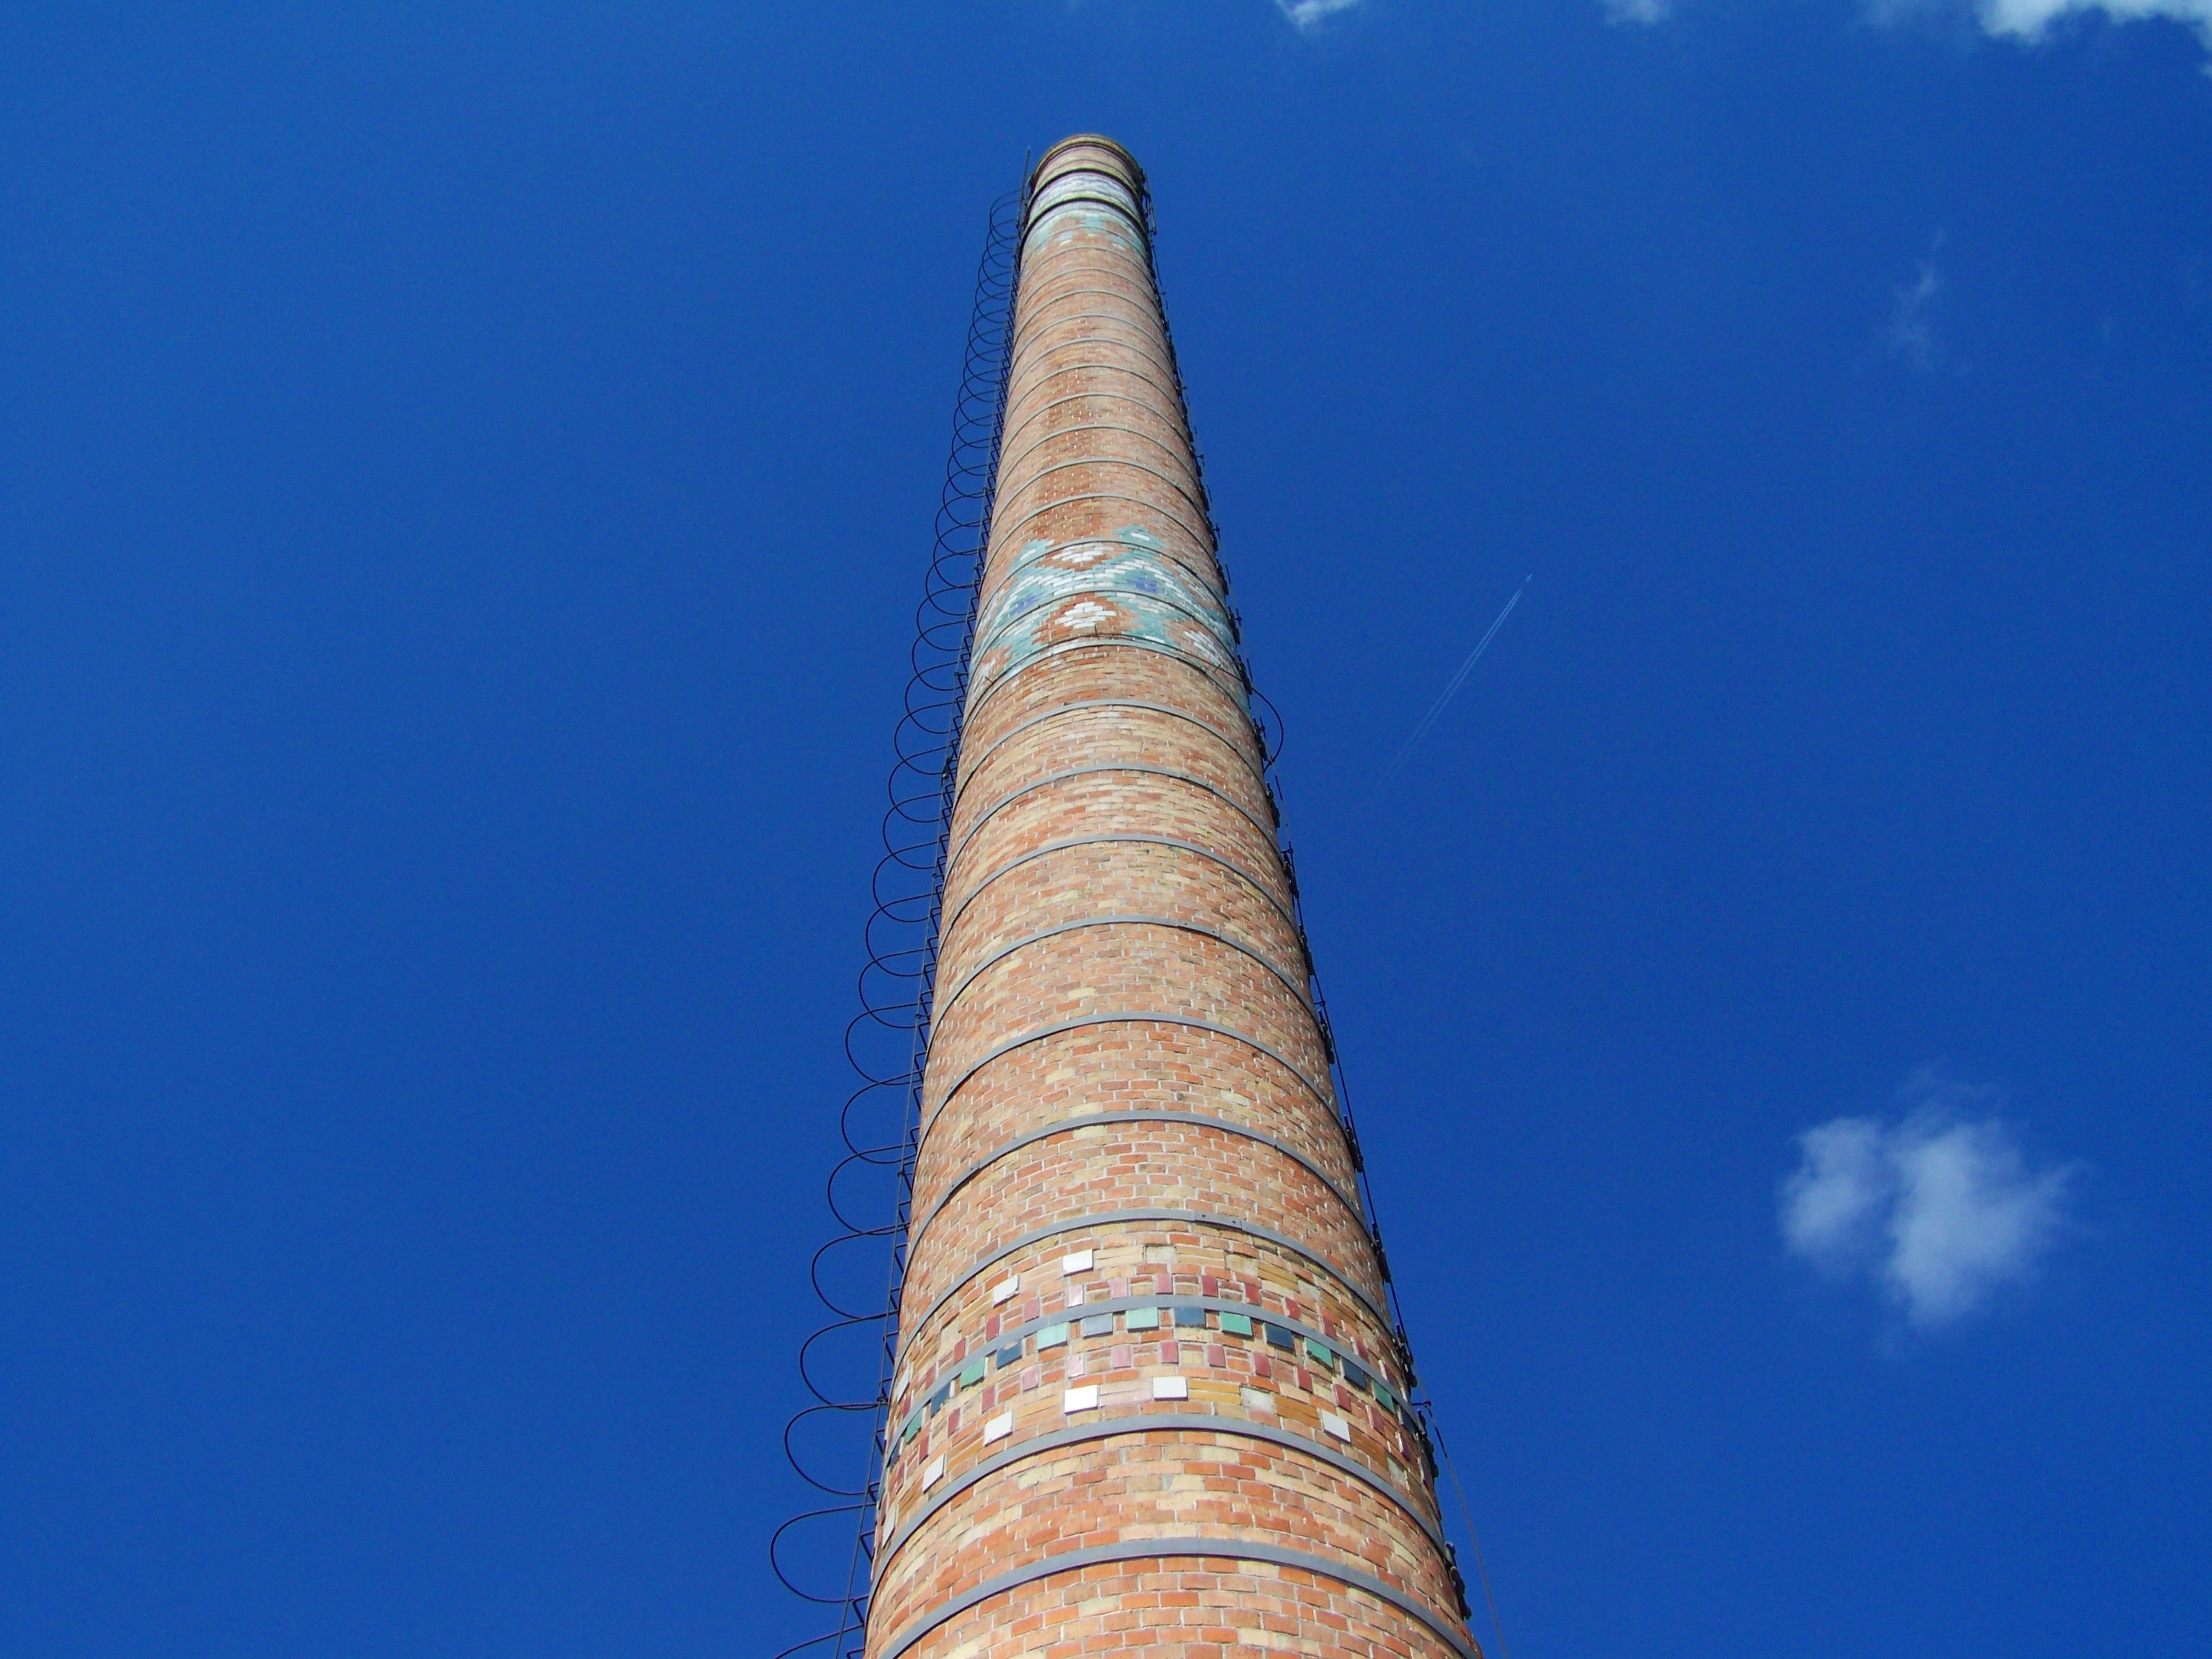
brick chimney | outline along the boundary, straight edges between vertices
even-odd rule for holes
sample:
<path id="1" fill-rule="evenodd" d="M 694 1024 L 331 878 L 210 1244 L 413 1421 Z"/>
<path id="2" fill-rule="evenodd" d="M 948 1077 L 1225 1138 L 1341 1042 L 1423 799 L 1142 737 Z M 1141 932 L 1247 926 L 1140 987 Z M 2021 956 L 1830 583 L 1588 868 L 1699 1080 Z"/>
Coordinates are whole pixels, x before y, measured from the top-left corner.
<path id="1" fill-rule="evenodd" d="M 1411 1421 L 1349 1144 L 1341 1125 L 1185 411 L 1151 270 L 1144 173 L 1118 143 L 1083 135 L 1049 149 L 1031 179 L 991 540 L 982 578 L 943 902 L 941 948 L 866 1646 L 867 1659 L 1011 1659 L 1027 1655 L 1255 1653 L 1479 1658 L 1459 1612 L 1424 1444 Z"/>

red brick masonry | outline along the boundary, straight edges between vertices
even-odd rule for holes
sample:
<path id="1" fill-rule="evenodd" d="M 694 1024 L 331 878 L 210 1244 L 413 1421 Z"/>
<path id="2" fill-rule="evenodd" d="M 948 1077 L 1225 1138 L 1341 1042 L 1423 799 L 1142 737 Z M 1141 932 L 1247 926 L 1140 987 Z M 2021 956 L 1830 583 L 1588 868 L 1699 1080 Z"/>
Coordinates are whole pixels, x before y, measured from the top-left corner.
<path id="1" fill-rule="evenodd" d="M 1308 1000 L 1306 964 L 1147 254 L 1141 170 L 1117 144 L 1087 136 L 1060 143 L 1038 164 L 1025 237 L 993 534 L 984 573 L 951 848 L 903 1322 L 867 1643 L 868 1659 L 1003 1659 L 1127 1653 L 1479 1658 L 1456 1609 L 1430 1474 L 1411 1430 L 1321 1030 Z"/>

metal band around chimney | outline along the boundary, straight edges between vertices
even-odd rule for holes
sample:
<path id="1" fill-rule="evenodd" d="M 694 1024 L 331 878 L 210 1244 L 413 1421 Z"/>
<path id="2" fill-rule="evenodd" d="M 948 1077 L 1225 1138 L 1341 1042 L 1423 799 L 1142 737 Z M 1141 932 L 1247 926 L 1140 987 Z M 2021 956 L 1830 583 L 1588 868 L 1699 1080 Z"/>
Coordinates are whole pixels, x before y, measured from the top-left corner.
<path id="1" fill-rule="evenodd" d="M 1332 1559 L 1260 1543 L 1230 1539 L 1192 1536 L 1142 1539 L 1089 1547 L 1048 1556 L 984 1582 L 931 1610 L 894 1638 L 873 1659 L 896 1659 L 946 1621 L 994 1597 L 1046 1578 L 1092 1566 L 1151 1559 L 1197 1559 L 1263 1564 L 1299 1571 L 1356 1589 L 1416 1619 L 1461 1659 L 1482 1659 L 1481 1650 L 1471 1639 L 1419 1600 L 1396 1589 L 1375 1576 Z"/>

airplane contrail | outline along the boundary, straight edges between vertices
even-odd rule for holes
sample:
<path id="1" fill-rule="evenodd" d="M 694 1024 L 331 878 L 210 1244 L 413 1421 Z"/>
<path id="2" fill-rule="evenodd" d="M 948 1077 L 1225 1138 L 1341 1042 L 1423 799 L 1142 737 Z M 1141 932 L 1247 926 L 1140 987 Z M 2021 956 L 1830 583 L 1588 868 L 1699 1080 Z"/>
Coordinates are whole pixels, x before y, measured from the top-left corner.
<path id="1" fill-rule="evenodd" d="M 1442 714 L 1518 602 L 1534 574 L 1529 576 L 1519 586 L 1398 753 L 1376 787 L 1378 793 L 1388 787 Z"/>

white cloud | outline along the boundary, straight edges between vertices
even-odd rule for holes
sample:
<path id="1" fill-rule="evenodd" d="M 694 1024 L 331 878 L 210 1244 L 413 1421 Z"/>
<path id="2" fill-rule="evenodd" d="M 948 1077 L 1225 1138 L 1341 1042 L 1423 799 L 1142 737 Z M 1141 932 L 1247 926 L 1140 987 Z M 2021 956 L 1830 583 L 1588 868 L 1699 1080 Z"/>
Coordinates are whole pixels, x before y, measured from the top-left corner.
<path id="1" fill-rule="evenodd" d="M 1843 1277 L 1881 1249 L 1881 1224 L 1896 1184 L 1884 1152 L 1884 1131 L 1871 1119 L 1838 1118 L 1799 1136 L 1802 1164 L 1784 1186 L 1782 1224 L 1789 1246 L 1825 1270 Z"/>
<path id="2" fill-rule="evenodd" d="M 1359 3 L 1359 0 L 1276 0 L 1279 8 L 1294 26 L 1302 31 L 1310 32 L 1323 20 L 1331 15 L 1350 9 Z"/>
<path id="3" fill-rule="evenodd" d="M 1975 12 L 1984 28 L 1991 34 L 2030 42 L 2039 40 L 2060 20 L 2101 10 L 2114 22 L 2161 18 L 2191 25 L 2209 46 L 2212 46 L 2212 0 L 1976 0 Z"/>
<path id="4" fill-rule="evenodd" d="M 1917 277 L 1912 284 L 1896 289 L 1888 337 L 1892 351 L 1923 372 L 1932 368 L 1937 353 L 1930 308 L 1943 283 L 1932 258 L 1921 264 Z"/>
<path id="5" fill-rule="evenodd" d="M 2038 43 L 2067 21 L 2100 12 L 2113 23 L 2163 19 L 2191 27 L 2208 48 L 2212 48 L 2212 0 L 1867 0 L 1868 10 L 1876 21 L 1893 23 L 1917 12 L 1971 12 L 1986 33 L 2026 44 Z M 1672 15 L 1674 0 L 1601 0 L 1611 21 L 1654 25 Z M 1296 0 L 1296 9 L 1333 9 L 1358 0 Z M 1293 9 L 1292 0 L 1277 0 L 1287 12 Z"/>
<path id="6" fill-rule="evenodd" d="M 1970 1314 L 2002 1285 L 2027 1281 L 2067 1227 L 2075 1165 L 2032 1172 L 2009 1127 L 1995 1115 L 1968 1121 L 1964 1113 L 1991 1103 L 1996 1091 L 1938 1081 L 1924 1073 L 1906 1085 L 1907 1115 L 1893 1125 L 1863 1117 L 1840 1117 L 1800 1135 L 1801 1162 L 1780 1190 L 1780 1225 L 1788 1248 L 1833 1278 L 1869 1277 L 1915 1327 L 1935 1328 Z"/>

